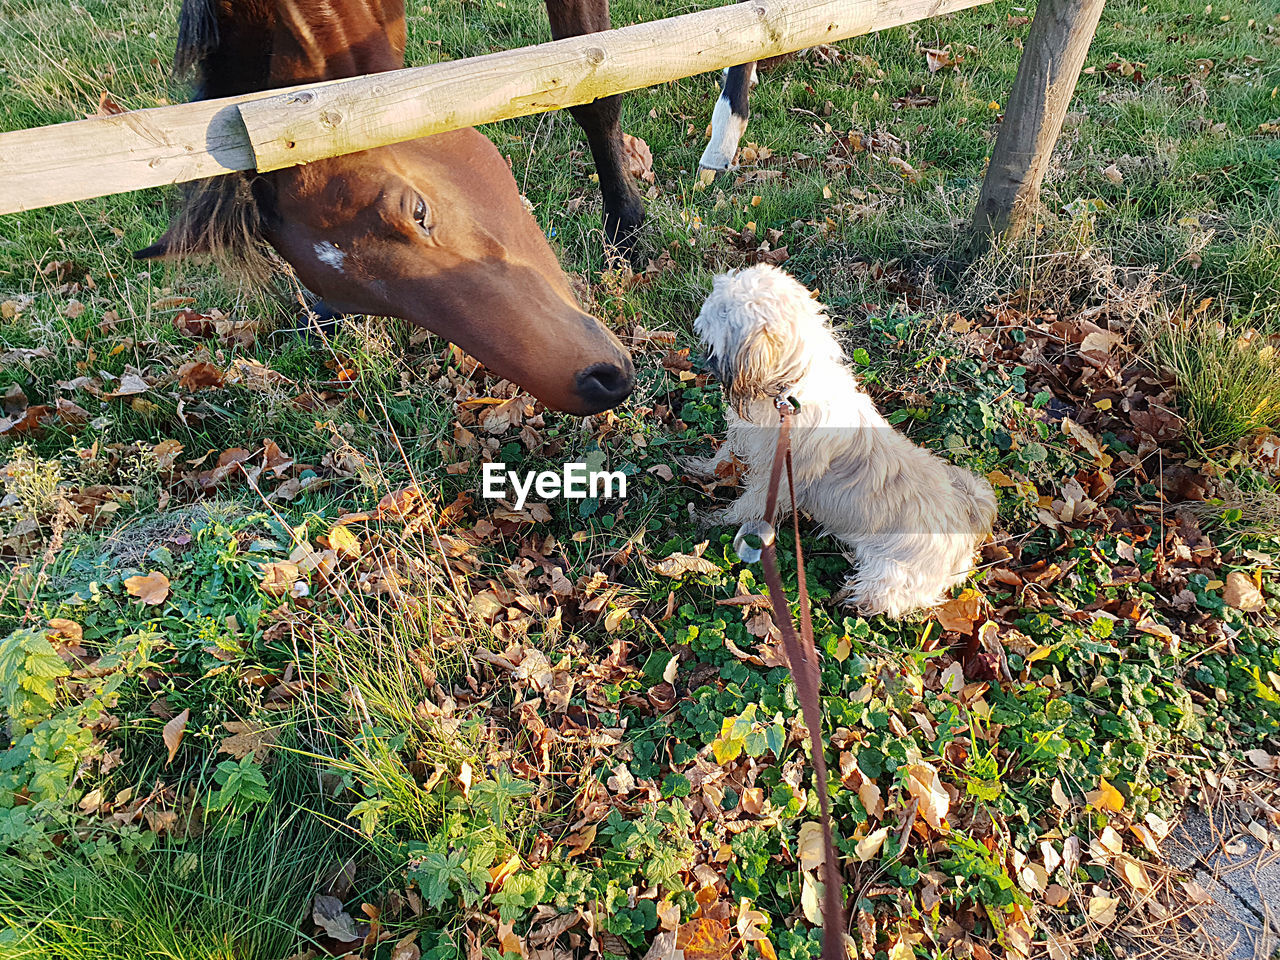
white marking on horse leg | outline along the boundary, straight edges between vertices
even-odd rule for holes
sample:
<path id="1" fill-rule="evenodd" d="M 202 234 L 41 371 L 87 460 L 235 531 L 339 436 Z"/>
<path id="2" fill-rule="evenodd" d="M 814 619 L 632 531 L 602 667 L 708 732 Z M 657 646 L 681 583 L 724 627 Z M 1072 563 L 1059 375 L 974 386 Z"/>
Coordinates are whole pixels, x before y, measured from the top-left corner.
<path id="1" fill-rule="evenodd" d="M 347 254 L 330 241 L 324 241 L 312 245 L 318 259 L 322 262 L 341 273 L 344 272 L 342 264 Z"/>
<path id="2" fill-rule="evenodd" d="M 739 143 L 746 129 L 747 120 L 733 113 L 729 100 L 722 96 L 717 100 L 713 113 L 711 124 L 712 130 L 711 137 L 699 161 L 699 169 L 720 172 L 730 169 L 736 156 Z"/>

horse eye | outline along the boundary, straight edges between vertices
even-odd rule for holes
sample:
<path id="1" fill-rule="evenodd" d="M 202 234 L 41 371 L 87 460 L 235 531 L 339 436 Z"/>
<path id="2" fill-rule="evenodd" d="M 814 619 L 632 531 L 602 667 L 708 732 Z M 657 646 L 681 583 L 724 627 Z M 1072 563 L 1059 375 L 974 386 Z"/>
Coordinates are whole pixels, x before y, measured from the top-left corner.
<path id="1" fill-rule="evenodd" d="M 425 229 L 429 229 L 427 219 L 428 213 L 428 209 L 424 199 L 420 197 L 416 201 L 414 209 L 413 218 L 417 223 Z"/>

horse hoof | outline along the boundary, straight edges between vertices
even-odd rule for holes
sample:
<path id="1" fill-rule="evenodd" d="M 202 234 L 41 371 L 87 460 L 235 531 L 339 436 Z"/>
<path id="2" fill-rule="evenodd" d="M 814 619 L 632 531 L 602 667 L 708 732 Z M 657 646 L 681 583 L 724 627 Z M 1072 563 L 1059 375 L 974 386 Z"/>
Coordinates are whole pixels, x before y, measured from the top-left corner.
<path id="1" fill-rule="evenodd" d="M 606 216 L 604 227 L 605 244 L 607 256 L 624 258 L 633 269 L 639 263 L 639 255 L 637 251 L 637 243 L 644 220 L 644 215 L 642 207 L 640 212 L 622 216 Z"/>

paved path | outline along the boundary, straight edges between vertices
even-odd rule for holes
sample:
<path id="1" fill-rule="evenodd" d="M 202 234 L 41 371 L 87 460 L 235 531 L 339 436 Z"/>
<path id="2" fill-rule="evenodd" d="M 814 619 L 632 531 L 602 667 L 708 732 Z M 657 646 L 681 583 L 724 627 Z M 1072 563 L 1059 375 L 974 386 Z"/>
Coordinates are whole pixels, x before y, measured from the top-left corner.
<path id="1" fill-rule="evenodd" d="M 1215 942 L 1206 944 L 1206 956 L 1243 960 L 1269 960 L 1280 955 L 1280 854 L 1267 849 L 1244 829 L 1247 821 L 1224 812 L 1210 817 L 1193 807 L 1185 812 L 1181 822 L 1165 842 L 1164 851 L 1170 864 L 1194 879 L 1213 899 L 1213 904 L 1206 907 L 1202 920 L 1205 932 Z"/>

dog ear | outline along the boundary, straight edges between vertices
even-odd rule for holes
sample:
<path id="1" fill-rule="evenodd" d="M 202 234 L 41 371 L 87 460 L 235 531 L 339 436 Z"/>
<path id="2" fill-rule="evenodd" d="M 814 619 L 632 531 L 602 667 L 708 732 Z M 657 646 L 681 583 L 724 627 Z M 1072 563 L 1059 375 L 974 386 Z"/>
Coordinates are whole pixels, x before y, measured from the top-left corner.
<path id="1" fill-rule="evenodd" d="M 733 365 L 732 385 L 729 389 L 730 396 L 739 413 L 743 415 L 748 401 L 764 398 L 776 398 L 783 390 L 793 386 L 801 380 L 807 369 L 803 343 L 794 342 L 792 327 L 784 321 L 775 320 L 772 324 L 757 326 L 739 346 Z"/>

